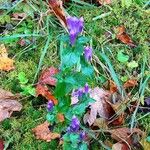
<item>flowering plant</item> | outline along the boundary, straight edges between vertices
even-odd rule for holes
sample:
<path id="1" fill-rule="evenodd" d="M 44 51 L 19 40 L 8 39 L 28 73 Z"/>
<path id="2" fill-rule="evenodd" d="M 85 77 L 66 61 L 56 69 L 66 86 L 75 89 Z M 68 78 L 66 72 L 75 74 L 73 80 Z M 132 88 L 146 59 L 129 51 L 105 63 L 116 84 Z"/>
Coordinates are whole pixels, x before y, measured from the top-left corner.
<path id="1" fill-rule="evenodd" d="M 54 130 L 60 133 L 64 133 L 62 137 L 64 142 L 63 143 L 64 150 L 69 149 L 87 149 L 87 144 L 85 140 L 86 134 L 80 127 L 81 119 L 87 108 L 89 103 L 95 101 L 89 97 L 89 86 L 93 78 L 93 74 L 94 70 L 90 62 L 92 58 L 92 47 L 86 44 L 90 39 L 81 35 L 83 31 L 83 24 L 84 22 L 82 17 L 79 19 L 75 17 L 67 17 L 67 23 L 69 35 L 62 35 L 60 39 L 60 57 L 61 61 L 59 73 L 56 75 L 57 81 L 55 92 L 55 96 L 58 100 L 58 105 L 55 105 L 50 101 L 47 106 L 48 113 L 47 115 L 47 119 L 51 124 L 55 125 Z M 59 119 L 58 114 L 62 114 L 65 119 Z"/>

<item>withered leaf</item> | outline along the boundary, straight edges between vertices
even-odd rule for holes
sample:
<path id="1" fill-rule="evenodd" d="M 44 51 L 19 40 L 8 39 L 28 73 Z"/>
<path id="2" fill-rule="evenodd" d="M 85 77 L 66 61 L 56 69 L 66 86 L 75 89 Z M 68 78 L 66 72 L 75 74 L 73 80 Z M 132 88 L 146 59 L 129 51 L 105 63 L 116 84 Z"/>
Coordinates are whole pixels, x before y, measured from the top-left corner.
<path id="1" fill-rule="evenodd" d="M 111 137 L 117 141 L 119 142 L 123 142 L 126 141 L 130 146 L 133 142 L 132 139 L 132 135 L 135 134 L 139 135 L 140 136 L 144 136 L 144 132 L 137 128 L 133 128 L 131 133 L 131 130 L 129 128 L 123 127 L 124 128 L 119 128 L 107 131 L 110 133 L 111 133 Z"/>
<path id="2" fill-rule="evenodd" d="M 58 69 L 53 67 L 51 67 L 46 69 L 41 73 L 41 75 L 38 82 L 40 84 L 45 84 L 55 86 L 56 84 L 56 78 L 52 77 L 58 73 Z"/>
<path id="3" fill-rule="evenodd" d="M 89 122 L 87 123 L 91 126 L 94 122 L 96 120 L 97 116 L 98 115 L 103 118 L 107 120 L 108 120 L 114 116 L 115 114 L 115 112 L 112 107 L 107 101 L 109 93 L 105 91 L 104 90 L 97 87 L 93 89 L 90 92 L 90 97 L 94 99 L 95 100 L 97 100 L 89 105 L 90 107 L 90 112 L 88 116 L 86 116 L 85 122 Z"/>
<path id="4" fill-rule="evenodd" d="M 14 65 L 12 64 L 14 64 L 14 60 L 13 60 L 9 58 L 8 59 L 8 54 L 4 44 L 1 44 L 0 47 L 0 71 L 9 71 L 13 69 L 14 69 Z"/>
<path id="5" fill-rule="evenodd" d="M 41 95 L 47 99 L 48 100 L 54 101 L 53 102 L 55 105 L 59 103 L 58 102 L 56 99 L 49 90 L 47 86 L 40 84 L 39 83 L 36 87 L 36 94 L 37 96 Z"/>
<path id="6" fill-rule="evenodd" d="M 65 120 L 64 115 L 62 113 L 58 113 L 57 116 L 58 121 L 60 122 L 64 122 Z"/>
<path id="7" fill-rule="evenodd" d="M 126 88 L 134 87 L 138 85 L 138 81 L 134 79 L 132 79 L 128 80 L 126 83 L 125 82 L 123 86 L 126 90 Z"/>
<path id="8" fill-rule="evenodd" d="M 111 94 L 112 94 L 118 91 L 117 85 L 116 85 L 114 81 L 110 80 L 109 81 L 109 90 Z"/>
<path id="9" fill-rule="evenodd" d="M 48 0 L 49 6 L 52 10 L 55 15 L 58 19 L 62 25 L 66 30 L 67 32 L 68 30 L 67 31 L 67 26 L 66 15 L 64 9 L 62 5 L 62 1 L 60 0 Z"/>
<path id="10" fill-rule="evenodd" d="M 16 98 L 11 92 L 7 91 L 4 90 L 0 88 L 0 122 L 4 120 L 5 119 L 10 117 L 14 111 L 20 111 L 22 109 L 22 105 L 16 100 Z"/>
<path id="11" fill-rule="evenodd" d="M 49 127 L 48 129 L 49 124 L 47 121 L 42 124 L 37 126 L 36 128 L 32 129 L 32 130 L 35 135 L 37 140 L 38 139 L 43 140 L 49 142 L 54 139 L 60 138 L 60 134 L 56 133 L 52 133 L 49 129 Z"/>
<path id="12" fill-rule="evenodd" d="M 136 47 L 136 46 L 130 37 L 126 32 L 126 30 L 124 26 L 123 25 L 118 27 L 117 27 L 116 31 L 117 29 L 117 36 L 116 34 L 117 39 L 118 39 L 123 43 L 128 45 L 132 47 Z"/>

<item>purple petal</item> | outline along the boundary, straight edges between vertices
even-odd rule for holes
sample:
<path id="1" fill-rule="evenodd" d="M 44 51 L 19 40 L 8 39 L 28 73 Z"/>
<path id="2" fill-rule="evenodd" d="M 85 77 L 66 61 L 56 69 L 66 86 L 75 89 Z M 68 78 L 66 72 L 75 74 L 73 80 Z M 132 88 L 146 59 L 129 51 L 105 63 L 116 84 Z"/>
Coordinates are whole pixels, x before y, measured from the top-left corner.
<path id="1" fill-rule="evenodd" d="M 70 42 L 72 46 L 75 42 L 78 35 L 79 34 L 82 32 L 83 28 L 83 25 L 84 21 L 82 16 L 79 20 L 77 17 L 73 17 L 69 16 L 68 18 L 67 16 L 67 25 L 69 32 L 70 38 Z"/>
<path id="2" fill-rule="evenodd" d="M 89 92 L 89 87 L 87 83 L 86 83 L 84 87 L 84 92 L 87 93 Z"/>
<path id="3" fill-rule="evenodd" d="M 92 48 L 89 46 L 88 46 L 84 48 L 84 55 L 86 60 L 89 61 L 91 60 L 92 56 Z"/>
<path id="4" fill-rule="evenodd" d="M 52 101 L 49 101 L 47 105 L 47 110 L 50 111 L 52 110 L 54 105 Z"/>
<path id="5" fill-rule="evenodd" d="M 80 134 L 80 140 L 84 140 L 86 138 L 86 134 L 83 130 Z"/>
<path id="6" fill-rule="evenodd" d="M 75 132 L 77 132 L 79 130 L 80 126 L 80 122 L 76 116 L 73 116 L 70 126 L 69 130 L 70 128 L 70 131 Z"/>

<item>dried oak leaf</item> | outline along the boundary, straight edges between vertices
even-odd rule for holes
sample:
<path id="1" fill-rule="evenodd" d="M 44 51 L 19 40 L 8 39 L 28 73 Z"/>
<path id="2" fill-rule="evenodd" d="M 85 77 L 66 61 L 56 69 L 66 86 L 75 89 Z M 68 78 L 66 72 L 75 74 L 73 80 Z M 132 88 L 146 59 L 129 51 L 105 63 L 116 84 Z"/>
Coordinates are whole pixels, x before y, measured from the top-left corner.
<path id="1" fill-rule="evenodd" d="M 11 19 L 16 20 L 20 20 L 26 17 L 27 16 L 26 13 L 13 13 L 12 16 L 13 18 Z"/>
<path id="2" fill-rule="evenodd" d="M 8 54 L 4 44 L 1 44 L 0 47 L 0 71 L 9 71 L 13 69 L 14 69 L 14 64 L 13 66 L 14 61 L 15 60 L 13 60 L 9 58 L 8 59 Z"/>
<path id="3" fill-rule="evenodd" d="M 125 82 L 123 86 L 126 90 L 126 88 L 134 87 L 138 85 L 138 81 L 134 79 L 132 79 L 128 80 L 126 83 Z"/>
<path id="4" fill-rule="evenodd" d="M 62 7 L 63 4 L 61 0 L 48 0 L 49 6 L 52 10 L 55 15 L 58 19 L 62 25 L 66 30 L 67 32 L 68 30 L 67 29 L 67 25 L 66 16 L 63 6 Z"/>
<path id="5" fill-rule="evenodd" d="M 124 26 L 123 25 L 118 27 L 117 27 L 116 31 L 117 30 L 116 38 L 118 39 L 123 43 L 128 45 L 132 47 L 136 47 L 136 46 L 132 40 L 126 32 L 126 30 Z"/>
<path id="6" fill-rule="evenodd" d="M 42 124 L 37 126 L 36 128 L 32 129 L 32 130 L 35 135 L 37 140 L 38 139 L 43 140 L 49 142 L 54 139 L 60 138 L 60 134 L 56 133 L 54 133 L 50 132 L 49 127 L 48 129 L 49 123 L 47 121 Z"/>
<path id="7" fill-rule="evenodd" d="M 36 90 L 36 96 L 42 95 L 44 97 L 48 100 L 54 101 L 53 102 L 55 105 L 59 103 L 58 102 L 57 100 L 52 94 L 49 90 L 47 86 L 46 85 L 38 84 L 37 83 Z"/>
<path id="8" fill-rule="evenodd" d="M 90 112 L 88 116 L 86 116 L 84 121 L 86 122 L 91 126 L 94 122 L 96 120 L 97 116 L 98 115 L 103 118 L 107 120 L 111 119 L 115 114 L 115 112 L 111 105 L 107 102 L 108 97 L 109 93 L 105 91 L 104 90 L 97 87 L 93 89 L 92 89 L 89 94 L 91 95 L 89 96 L 95 100 L 97 100 L 89 105 L 90 107 Z"/>
<path id="9" fill-rule="evenodd" d="M 112 0 L 97 0 L 97 1 L 100 5 L 111 4 L 112 2 Z"/>
<path id="10" fill-rule="evenodd" d="M 38 84 L 45 84 L 55 86 L 56 84 L 56 78 L 52 77 L 55 75 L 60 71 L 56 68 L 52 67 L 45 69 L 41 74 L 41 75 L 39 79 Z"/>
<path id="11" fill-rule="evenodd" d="M 22 109 L 22 105 L 16 100 L 16 98 L 11 92 L 7 91 L 4 90 L 0 88 L 0 122 L 4 120 L 5 119 L 10 117 L 14 111 L 20 111 Z"/>

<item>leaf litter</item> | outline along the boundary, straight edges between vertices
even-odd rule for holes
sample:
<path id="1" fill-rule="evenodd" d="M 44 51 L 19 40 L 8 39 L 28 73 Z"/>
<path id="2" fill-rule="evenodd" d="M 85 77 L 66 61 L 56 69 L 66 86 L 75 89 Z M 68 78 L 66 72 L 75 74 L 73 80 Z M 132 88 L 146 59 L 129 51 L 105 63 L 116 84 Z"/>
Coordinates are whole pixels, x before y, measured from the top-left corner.
<path id="1" fill-rule="evenodd" d="M 16 99 L 18 98 L 10 92 L 9 91 L 5 91 L 5 90 L 0 88 L 0 121 L 1 123 L 4 119 L 9 118 L 10 118 L 10 117 L 14 111 L 21 111 L 22 107 L 22 106 Z"/>

